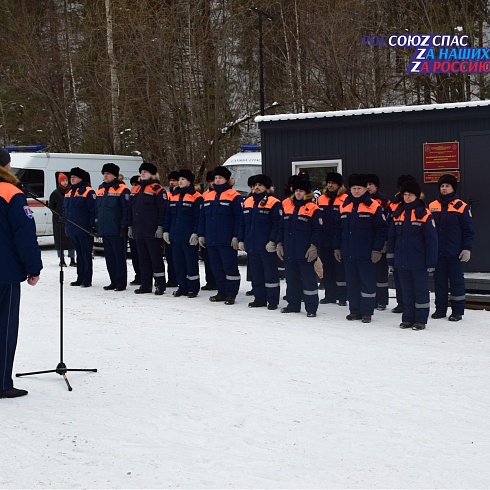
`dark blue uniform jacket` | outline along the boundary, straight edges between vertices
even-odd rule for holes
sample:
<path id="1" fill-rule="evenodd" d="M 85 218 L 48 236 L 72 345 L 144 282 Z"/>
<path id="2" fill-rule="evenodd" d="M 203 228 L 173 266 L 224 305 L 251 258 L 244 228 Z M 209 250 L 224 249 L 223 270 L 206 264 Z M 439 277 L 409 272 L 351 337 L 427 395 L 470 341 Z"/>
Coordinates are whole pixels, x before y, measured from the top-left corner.
<path id="1" fill-rule="evenodd" d="M 65 224 L 66 235 L 71 236 L 84 236 L 86 233 L 83 229 L 87 230 L 95 226 L 95 191 L 85 182 L 81 182 L 77 184 L 70 186 L 69 190 L 66 192 L 63 204 L 63 214 L 69 219 L 83 228 L 82 229 L 67 221 Z"/>
<path id="2" fill-rule="evenodd" d="M 202 195 L 191 186 L 182 189 L 178 187 L 174 188 L 168 200 L 168 206 L 163 226 L 164 232 L 169 232 L 171 241 L 188 242 L 190 237 L 194 233 L 198 233 L 199 218 L 203 201 Z"/>
<path id="3" fill-rule="evenodd" d="M 96 195 L 96 218 L 98 234 L 102 236 L 119 235 L 120 231 L 128 227 L 128 205 L 130 190 L 125 184 L 120 182 L 117 179 L 110 183 L 104 183 L 99 186 Z"/>

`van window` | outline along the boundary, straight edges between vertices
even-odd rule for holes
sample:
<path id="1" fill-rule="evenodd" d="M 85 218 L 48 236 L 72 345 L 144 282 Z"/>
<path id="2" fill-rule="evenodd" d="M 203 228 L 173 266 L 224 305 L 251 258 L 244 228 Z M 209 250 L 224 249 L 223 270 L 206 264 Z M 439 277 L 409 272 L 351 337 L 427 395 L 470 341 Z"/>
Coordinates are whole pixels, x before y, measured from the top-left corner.
<path id="1" fill-rule="evenodd" d="M 14 175 L 24 184 L 28 185 L 28 190 L 37 196 L 40 197 L 44 196 L 45 189 L 44 188 L 44 170 L 32 169 L 16 168 L 12 167 L 11 170 Z"/>
<path id="2" fill-rule="evenodd" d="M 247 195 L 250 193 L 250 189 L 247 184 L 248 178 L 254 175 L 261 173 L 261 165 L 230 165 L 226 167 L 231 171 L 232 176 L 235 180 L 234 189 L 243 194 L 243 195 Z"/>

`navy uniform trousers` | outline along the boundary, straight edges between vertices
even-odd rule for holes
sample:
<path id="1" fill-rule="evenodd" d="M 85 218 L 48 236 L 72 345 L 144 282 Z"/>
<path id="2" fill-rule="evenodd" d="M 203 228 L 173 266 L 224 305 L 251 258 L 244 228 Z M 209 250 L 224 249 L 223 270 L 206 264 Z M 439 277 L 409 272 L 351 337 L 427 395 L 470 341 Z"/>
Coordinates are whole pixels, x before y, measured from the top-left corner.
<path id="1" fill-rule="evenodd" d="M 354 314 L 367 315 L 373 315 L 376 302 L 376 275 L 375 264 L 369 259 L 343 259 L 345 267 L 347 283 L 347 292 L 350 312 Z"/>
<path id="2" fill-rule="evenodd" d="M 128 238 L 131 254 L 131 259 L 133 267 L 135 274 L 135 281 L 139 283 L 141 282 L 141 272 L 140 268 L 139 257 L 137 247 L 136 240 L 131 238 Z"/>
<path id="3" fill-rule="evenodd" d="M 126 237 L 121 237 L 118 235 L 104 235 L 103 237 L 104 252 L 106 264 L 110 279 L 110 283 L 116 286 L 126 288 L 127 283 L 126 242 Z"/>
<path id="4" fill-rule="evenodd" d="M 175 271 L 177 284 L 178 284 L 178 291 L 185 294 L 192 293 L 198 293 L 200 289 L 199 262 L 198 251 L 199 247 L 190 245 L 188 241 L 182 242 L 173 240 L 171 248 L 172 252 L 173 266 Z"/>
<path id="5" fill-rule="evenodd" d="M 347 293 L 344 263 L 336 260 L 334 256 L 334 247 L 320 247 L 320 256 L 323 266 L 323 278 L 325 289 L 325 299 L 330 303 L 336 303 L 336 299 L 342 302 L 347 302 Z"/>
<path id="6" fill-rule="evenodd" d="M 387 306 L 389 302 L 388 279 L 388 267 L 387 262 L 386 253 L 383 253 L 380 260 L 376 264 L 376 301 L 377 305 Z"/>
<path id="7" fill-rule="evenodd" d="M 286 258 L 285 263 L 285 271 L 287 287 L 286 296 L 288 304 L 288 308 L 292 311 L 299 312 L 301 309 L 301 300 L 304 299 L 306 313 L 316 313 L 318 308 L 319 302 L 317 276 L 314 267 L 314 262 L 309 262 L 305 259 L 298 260 Z"/>
<path id="8" fill-rule="evenodd" d="M 174 285 L 178 284 L 177 276 L 174 264 L 173 253 L 173 240 L 171 244 L 165 243 L 165 255 L 167 263 L 167 267 L 168 283 Z"/>
<path id="9" fill-rule="evenodd" d="M 429 274 L 426 268 L 407 269 L 405 268 L 396 268 L 400 281 L 403 298 L 403 305 L 402 321 L 411 323 L 416 322 L 426 324 L 428 319 L 430 306 L 429 283 Z"/>
<path id="10" fill-rule="evenodd" d="M 207 249 L 211 267 L 216 283 L 218 294 L 226 296 L 231 296 L 235 297 L 238 293 L 241 279 L 238 268 L 238 264 L 237 251 L 230 246 L 208 246 Z"/>
<path id="11" fill-rule="evenodd" d="M 205 277 L 206 285 L 208 285 L 214 289 L 216 289 L 216 283 L 209 259 L 209 256 L 207 248 L 201 248 L 201 252 L 204 263 L 205 269 Z"/>
<path id="12" fill-rule="evenodd" d="M 162 254 L 162 240 L 157 238 L 137 238 L 137 245 L 140 263 L 141 275 L 141 287 L 146 289 L 152 289 L 152 279 L 153 277 L 157 288 L 166 290 L 165 267 Z"/>
<path id="13" fill-rule="evenodd" d="M 93 237 L 87 234 L 83 235 L 69 236 L 76 251 L 77 255 L 77 281 L 86 284 L 91 284 L 92 280 L 93 272 L 92 249 L 93 249 Z"/>
<path id="14" fill-rule="evenodd" d="M 452 313 L 462 315 L 464 314 L 465 304 L 465 292 L 464 269 L 464 263 L 460 261 L 458 257 L 445 257 L 439 256 L 436 268 L 434 272 L 435 298 L 435 302 L 436 310 L 445 313 L 448 307 L 448 281 L 449 279 L 451 300 Z"/>
<path id="15" fill-rule="evenodd" d="M 19 322 L 20 294 L 20 283 L 13 284 L 0 284 L 0 391 L 8 390 L 13 388 L 12 372 L 15 352 L 17 343 Z"/>
<path id="16" fill-rule="evenodd" d="M 279 303 L 280 289 L 279 272 L 277 266 L 277 256 L 276 252 L 271 252 L 263 251 L 253 251 L 248 253 L 247 258 L 251 273 L 253 293 L 256 303 L 264 306 L 268 304 L 277 306 Z"/>

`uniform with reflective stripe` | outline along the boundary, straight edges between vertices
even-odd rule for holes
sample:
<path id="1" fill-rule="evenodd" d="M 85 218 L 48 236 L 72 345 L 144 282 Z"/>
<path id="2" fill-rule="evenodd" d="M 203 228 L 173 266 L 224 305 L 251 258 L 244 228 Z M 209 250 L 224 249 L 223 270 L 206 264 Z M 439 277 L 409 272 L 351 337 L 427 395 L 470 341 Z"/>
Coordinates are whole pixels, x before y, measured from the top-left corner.
<path id="1" fill-rule="evenodd" d="M 465 285 L 464 274 L 465 264 L 458 259 L 462 250 L 472 250 L 474 238 L 474 229 L 470 210 L 467 204 L 456 196 L 455 192 L 444 196 L 440 195 L 438 199 L 431 202 L 429 208 L 434 217 L 439 240 L 439 249 L 437 265 L 434 273 L 435 299 L 436 310 L 445 313 L 448 307 L 448 293 L 450 291 L 452 312 L 463 316 L 465 307 Z"/>
<path id="2" fill-rule="evenodd" d="M 403 298 L 403 311 L 402 320 L 406 322 L 417 322 L 426 324 L 428 319 L 430 302 L 429 293 L 429 274 L 426 269 L 435 267 L 437 259 L 437 234 L 433 218 L 423 202 L 418 199 L 413 203 L 400 205 L 393 214 L 393 219 L 390 228 L 387 253 L 388 263 L 396 268 L 399 276 Z"/>

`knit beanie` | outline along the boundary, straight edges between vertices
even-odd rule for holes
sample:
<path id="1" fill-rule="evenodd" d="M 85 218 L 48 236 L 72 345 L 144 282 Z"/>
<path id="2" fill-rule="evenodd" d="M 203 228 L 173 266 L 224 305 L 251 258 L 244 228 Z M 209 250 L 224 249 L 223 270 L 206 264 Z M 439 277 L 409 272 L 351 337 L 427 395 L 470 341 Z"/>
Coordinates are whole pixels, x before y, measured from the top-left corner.
<path id="1" fill-rule="evenodd" d="M 61 185 L 61 183 L 63 180 L 67 180 L 68 182 L 68 178 L 67 175 L 61 172 L 58 175 L 57 179 L 58 185 L 62 186 Z"/>

